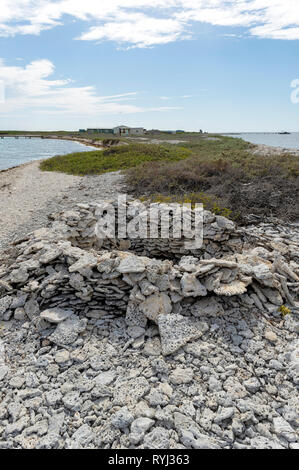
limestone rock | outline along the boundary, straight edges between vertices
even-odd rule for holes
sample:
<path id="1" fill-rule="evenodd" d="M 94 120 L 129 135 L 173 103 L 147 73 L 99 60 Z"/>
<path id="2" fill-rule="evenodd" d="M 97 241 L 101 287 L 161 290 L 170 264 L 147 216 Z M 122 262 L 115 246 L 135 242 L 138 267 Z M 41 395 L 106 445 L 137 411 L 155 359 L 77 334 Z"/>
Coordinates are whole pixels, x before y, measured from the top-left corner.
<path id="1" fill-rule="evenodd" d="M 127 407 L 123 407 L 122 409 L 116 412 L 111 421 L 111 424 L 115 427 L 119 429 L 124 429 L 126 428 L 133 422 L 134 418 L 132 414 L 130 412 Z"/>
<path id="2" fill-rule="evenodd" d="M 269 340 L 269 341 L 274 343 L 277 342 L 277 336 L 275 332 L 269 329 L 267 329 L 264 334 L 265 338 Z"/>
<path id="3" fill-rule="evenodd" d="M 61 250 L 57 248 L 53 249 L 50 249 L 45 252 L 39 259 L 40 262 L 44 264 L 46 264 L 50 263 L 59 257 L 61 253 Z"/>
<path id="4" fill-rule="evenodd" d="M 57 362 L 59 364 L 63 364 L 67 363 L 70 359 L 70 355 L 69 351 L 65 350 L 59 350 L 55 355 L 55 362 Z"/>
<path id="5" fill-rule="evenodd" d="M 58 345 L 62 346 L 72 344 L 77 338 L 79 333 L 83 332 L 86 327 L 86 320 L 81 320 L 75 316 L 71 316 L 66 320 L 58 324 L 55 331 L 51 335 L 49 338 L 50 340 Z"/>
<path id="6" fill-rule="evenodd" d="M 170 376 L 170 381 L 175 385 L 186 384 L 191 382 L 193 378 L 194 373 L 192 368 L 189 368 L 177 367 L 172 373 Z"/>
<path id="7" fill-rule="evenodd" d="M 148 356 L 160 356 L 162 352 L 161 343 L 161 341 L 159 337 L 155 337 L 153 338 L 149 338 L 146 342 L 143 351 L 144 354 Z"/>
<path id="8" fill-rule="evenodd" d="M 130 255 L 121 260 L 121 261 L 117 269 L 120 273 L 124 274 L 129 273 L 141 273 L 145 271 L 145 264 L 142 260 L 142 259 L 135 256 Z"/>
<path id="9" fill-rule="evenodd" d="M 170 299 L 168 295 L 164 293 L 160 293 L 158 294 L 154 294 L 146 298 L 146 300 L 142 302 L 139 306 L 140 311 L 149 319 L 153 321 L 157 321 L 157 318 L 161 315 L 166 315 L 171 313 L 172 307 Z"/>
<path id="10" fill-rule="evenodd" d="M 38 302 L 37 301 L 35 298 L 31 298 L 25 303 L 24 308 L 26 314 L 29 318 L 31 320 L 35 317 L 39 315 L 40 311 Z"/>
<path id="11" fill-rule="evenodd" d="M 0 317 L 7 311 L 10 306 L 12 302 L 12 298 L 10 296 L 7 296 L 0 298 Z"/>
<path id="12" fill-rule="evenodd" d="M 281 416 L 273 418 L 273 420 L 274 432 L 279 436 L 283 437 L 284 438 L 289 442 L 297 442 L 298 438 L 298 436 L 294 430 L 286 420 L 285 421 Z"/>
<path id="13" fill-rule="evenodd" d="M 190 341 L 194 340 L 202 336 L 202 323 L 196 320 L 180 315 L 171 314 L 173 315 L 160 315 L 157 320 L 161 339 L 162 349 L 163 355 L 168 355 L 173 353 L 185 345 Z"/>
<path id="14" fill-rule="evenodd" d="M 72 448 L 76 449 L 81 448 L 88 448 L 89 446 L 93 441 L 95 437 L 91 427 L 87 424 L 84 424 L 78 428 L 74 433 L 72 436 L 72 438 L 68 448 Z"/>
<path id="15" fill-rule="evenodd" d="M 29 274 L 26 268 L 25 267 L 21 267 L 18 269 L 16 269 L 11 272 L 10 279 L 11 282 L 17 284 L 23 284 L 28 280 L 29 276 Z"/>
<path id="16" fill-rule="evenodd" d="M 169 431 L 164 428 L 160 427 L 155 427 L 152 431 L 146 434 L 144 440 L 144 448 L 147 449 L 169 449 L 170 443 L 169 435 Z"/>
<path id="17" fill-rule="evenodd" d="M 181 280 L 181 284 L 183 296 L 188 297 L 194 297 L 203 296 L 207 295 L 207 291 L 206 289 L 194 275 L 186 273 L 185 272 Z"/>
<path id="18" fill-rule="evenodd" d="M 80 257 L 79 259 L 76 263 L 72 264 L 69 268 L 69 273 L 78 272 L 84 276 L 89 276 L 91 268 L 92 268 L 97 265 L 97 258 L 93 255 L 89 253 L 87 253 Z"/>
<path id="19" fill-rule="evenodd" d="M 218 287 L 215 288 L 214 291 L 217 295 L 232 296 L 236 295 L 240 295 L 246 292 L 247 291 L 247 287 L 246 283 L 239 281 L 235 281 L 229 284 L 222 284 Z"/>
<path id="20" fill-rule="evenodd" d="M 43 319 L 49 322 L 49 323 L 58 324 L 62 322 L 68 318 L 73 314 L 73 312 L 69 310 L 64 310 L 60 308 L 56 307 L 56 308 L 44 310 L 40 315 Z"/>
<path id="21" fill-rule="evenodd" d="M 220 315 L 224 313 L 224 309 L 219 301 L 213 297 L 209 297 L 200 300 L 195 303 L 191 306 L 190 310 L 193 316 L 198 317 L 205 315 L 203 316 L 215 316 Z"/>
<path id="22" fill-rule="evenodd" d="M 0 381 L 2 381 L 5 377 L 9 371 L 10 370 L 8 366 L 5 365 L 0 363 Z"/>
<path id="23" fill-rule="evenodd" d="M 155 420 L 145 417 L 142 417 L 138 418 L 132 422 L 131 427 L 130 442 L 135 445 L 139 443 L 143 439 L 146 432 L 155 424 Z"/>

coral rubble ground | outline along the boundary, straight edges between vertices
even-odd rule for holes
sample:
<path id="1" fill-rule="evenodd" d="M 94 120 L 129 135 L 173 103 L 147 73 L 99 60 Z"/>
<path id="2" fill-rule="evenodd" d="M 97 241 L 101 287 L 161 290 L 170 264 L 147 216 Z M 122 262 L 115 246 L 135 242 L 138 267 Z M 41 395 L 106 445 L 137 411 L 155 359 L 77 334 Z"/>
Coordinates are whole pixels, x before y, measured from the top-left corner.
<path id="1" fill-rule="evenodd" d="M 50 227 L 37 230 L 17 242 L 2 255 L 0 273 L 0 448 L 98 448 L 127 449 L 276 448 L 295 449 L 299 447 L 298 439 L 299 329 L 297 296 L 299 284 L 298 245 L 299 231 L 296 225 L 281 225 L 271 222 L 241 228 L 223 217 L 204 211 L 203 245 L 201 249 L 185 248 L 185 240 L 137 239 L 100 239 L 96 236 L 97 204 L 81 204 L 71 210 L 53 213 Z M 131 199 L 126 206 L 128 222 L 141 204 Z"/>

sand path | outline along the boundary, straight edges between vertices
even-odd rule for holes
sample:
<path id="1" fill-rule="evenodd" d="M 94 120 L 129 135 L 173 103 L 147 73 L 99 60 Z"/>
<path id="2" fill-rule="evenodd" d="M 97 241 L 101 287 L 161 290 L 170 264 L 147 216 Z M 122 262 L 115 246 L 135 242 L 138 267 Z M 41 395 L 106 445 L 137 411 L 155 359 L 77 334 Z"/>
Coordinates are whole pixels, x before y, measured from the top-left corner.
<path id="1" fill-rule="evenodd" d="M 68 190 L 70 186 L 80 183 L 81 177 L 52 172 L 44 172 L 39 169 L 39 161 L 35 161 L 18 167 L 0 172 L 0 248 L 1 246 L 1 240 L 7 237 L 10 233 L 14 232 L 15 228 L 29 221 L 33 214 L 41 208 L 46 205 L 48 201 L 54 197 L 62 195 Z"/>

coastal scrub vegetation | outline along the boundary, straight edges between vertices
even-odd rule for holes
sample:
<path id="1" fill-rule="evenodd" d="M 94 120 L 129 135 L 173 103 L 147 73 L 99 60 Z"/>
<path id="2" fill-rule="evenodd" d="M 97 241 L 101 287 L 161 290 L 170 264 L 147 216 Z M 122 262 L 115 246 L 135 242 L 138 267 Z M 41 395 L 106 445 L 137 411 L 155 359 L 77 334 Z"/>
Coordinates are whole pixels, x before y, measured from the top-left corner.
<path id="1" fill-rule="evenodd" d="M 142 173 L 135 168 L 131 169 L 127 172 L 128 185 L 136 196 L 147 196 L 151 199 L 158 196 L 171 196 L 173 200 L 183 197 L 192 202 L 202 202 L 205 208 L 217 214 L 224 215 L 237 220 L 245 222 L 247 214 L 254 214 L 260 216 L 274 216 L 284 218 L 288 220 L 298 220 L 298 196 L 299 192 L 298 163 L 291 159 L 283 157 L 263 157 L 248 155 L 236 155 L 232 153 L 213 160 L 208 160 L 194 157 L 169 164 L 162 162 L 155 162 L 143 165 Z"/>
<path id="2" fill-rule="evenodd" d="M 181 135 L 160 135 L 149 138 L 148 143 L 132 143 L 113 147 L 108 149 L 60 156 L 45 160 L 41 164 L 42 170 L 63 172 L 78 175 L 93 175 L 113 171 L 124 171 L 128 190 L 137 197 L 159 201 L 165 200 L 202 203 L 206 209 L 233 219 L 245 222 L 247 213 L 259 216 L 275 216 L 290 220 L 298 220 L 298 200 L 299 162 L 298 157 L 290 154 L 272 155 L 259 155 L 254 152 L 255 146 L 241 139 L 217 135 L 201 135 L 197 133 L 185 133 Z"/>
<path id="3" fill-rule="evenodd" d="M 169 163 L 190 157 L 193 153 L 189 150 L 172 146 L 134 144 L 129 145 L 114 147 L 108 149 L 97 151 L 74 153 L 62 156 L 58 156 L 42 161 L 40 166 L 42 170 L 63 172 L 68 174 L 79 175 L 92 175 L 115 171 L 124 170 L 134 167 L 138 167 L 147 163 L 161 161 Z"/>

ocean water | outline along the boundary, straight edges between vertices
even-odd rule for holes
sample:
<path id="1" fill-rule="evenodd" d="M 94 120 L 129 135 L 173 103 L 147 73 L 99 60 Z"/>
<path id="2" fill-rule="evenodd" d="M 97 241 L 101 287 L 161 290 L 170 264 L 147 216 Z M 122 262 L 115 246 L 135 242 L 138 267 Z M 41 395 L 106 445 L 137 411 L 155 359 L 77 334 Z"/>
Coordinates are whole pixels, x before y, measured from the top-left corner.
<path id="1" fill-rule="evenodd" d="M 241 138 L 245 140 L 254 144 L 262 144 L 270 146 L 286 148 L 293 149 L 299 149 L 299 131 L 298 133 L 294 133 L 282 135 L 277 133 L 247 133 L 233 134 L 229 134 L 230 136 L 235 137 Z"/>
<path id="2" fill-rule="evenodd" d="M 86 146 L 77 142 L 52 139 L 45 139 L 35 138 L 29 139 L 20 137 L 16 139 L 12 137 L 0 138 L 0 170 L 9 168 L 35 160 L 43 159 L 58 155 L 64 155 L 69 153 L 95 150 L 95 148 Z"/>

